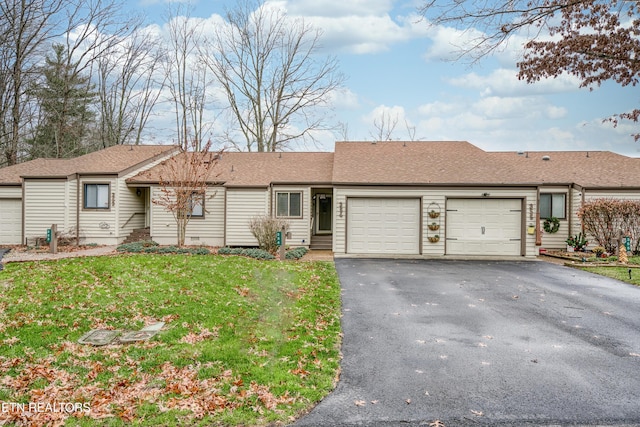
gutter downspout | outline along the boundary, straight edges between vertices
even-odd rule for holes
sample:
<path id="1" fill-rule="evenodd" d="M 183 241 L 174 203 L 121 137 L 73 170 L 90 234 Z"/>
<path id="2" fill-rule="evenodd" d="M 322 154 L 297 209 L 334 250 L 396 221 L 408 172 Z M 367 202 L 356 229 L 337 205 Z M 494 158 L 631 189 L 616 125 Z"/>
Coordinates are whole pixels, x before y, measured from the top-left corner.
<path id="1" fill-rule="evenodd" d="M 79 246 L 79 236 L 80 228 L 79 230 L 80 214 L 80 186 L 79 173 L 76 173 L 76 228 L 76 246 Z"/>
<path id="2" fill-rule="evenodd" d="M 540 228 L 540 188 L 538 185 L 537 189 L 536 202 L 536 238 L 535 245 L 537 246 L 541 246 L 542 244 L 542 234 Z"/>

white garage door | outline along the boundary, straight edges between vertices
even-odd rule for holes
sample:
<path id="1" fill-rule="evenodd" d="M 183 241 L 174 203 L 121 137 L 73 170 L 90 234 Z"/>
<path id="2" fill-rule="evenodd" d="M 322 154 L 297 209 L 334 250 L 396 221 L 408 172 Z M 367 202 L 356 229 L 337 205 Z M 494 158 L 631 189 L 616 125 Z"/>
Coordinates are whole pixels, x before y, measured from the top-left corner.
<path id="1" fill-rule="evenodd" d="M 446 253 L 452 255 L 521 255 L 521 235 L 522 231 L 521 218 L 521 200 L 517 199 L 447 199 L 446 219 Z"/>
<path id="2" fill-rule="evenodd" d="M 21 244 L 22 216 L 22 204 L 20 199 L 0 199 L 0 245 L 16 245 Z"/>
<path id="3" fill-rule="evenodd" d="M 420 246 L 420 199 L 350 198 L 347 203 L 348 214 L 347 219 L 347 252 L 353 254 L 419 254 Z"/>

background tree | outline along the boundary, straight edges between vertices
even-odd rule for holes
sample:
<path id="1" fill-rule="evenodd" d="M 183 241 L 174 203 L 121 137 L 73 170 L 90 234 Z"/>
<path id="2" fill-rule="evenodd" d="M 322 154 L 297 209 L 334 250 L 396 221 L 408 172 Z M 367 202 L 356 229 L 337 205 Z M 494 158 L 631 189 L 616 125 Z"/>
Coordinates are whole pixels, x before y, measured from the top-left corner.
<path id="1" fill-rule="evenodd" d="M 187 226 L 195 211 L 205 213 L 206 201 L 216 195 L 207 193 L 209 183 L 215 178 L 212 173 L 220 153 L 210 152 L 211 140 L 204 144 L 199 149 L 195 149 L 196 142 L 192 140 L 191 151 L 182 148 L 180 153 L 164 161 L 160 179 L 160 196 L 152 199 L 153 203 L 163 207 L 171 212 L 176 222 L 177 230 L 177 246 L 184 246 Z"/>
<path id="2" fill-rule="evenodd" d="M 68 61 L 68 53 L 62 44 L 53 44 L 53 57 L 47 56 L 45 64 L 42 68 L 43 81 L 36 83 L 33 93 L 39 104 L 41 117 L 40 122 L 36 127 L 34 136 L 29 142 L 28 150 L 31 158 L 46 157 L 60 158 L 81 155 L 88 151 L 84 145 L 84 139 L 91 124 L 94 120 L 95 114 L 91 109 L 96 96 L 89 78 L 76 72 L 74 64 Z"/>
<path id="3" fill-rule="evenodd" d="M 0 72 L 0 151 L 2 155 L 0 165 L 12 165 L 18 162 L 22 142 L 30 130 L 30 121 L 33 116 L 31 98 L 28 93 L 28 89 L 32 84 L 37 74 L 36 69 L 44 55 L 44 51 L 47 47 L 47 42 L 60 34 L 57 18 L 58 14 L 63 8 L 66 0 L 36 0 L 28 1 L 0 0 Z"/>
<path id="4" fill-rule="evenodd" d="M 200 21 L 190 20 L 189 7 L 179 4 L 174 8 L 169 10 L 167 21 L 169 38 L 168 43 L 169 47 L 165 52 L 165 70 L 167 78 L 167 85 L 175 108 L 177 139 L 178 144 L 186 149 L 192 145 L 199 151 L 208 125 L 204 123 L 204 108 L 207 101 L 206 91 L 209 84 L 209 78 L 206 67 L 203 63 L 199 54 L 197 46 L 203 43 L 202 28 Z"/>
<path id="5" fill-rule="evenodd" d="M 227 136 L 227 142 L 247 151 L 275 151 L 285 148 L 291 141 L 314 137 L 312 131 L 322 129 L 324 125 L 324 115 L 319 113 L 320 107 L 326 107 L 330 93 L 341 85 L 343 78 L 339 73 L 336 59 L 332 57 L 320 58 L 319 54 L 321 31 L 299 19 L 289 18 L 282 9 L 250 0 L 244 0 L 237 3 L 236 7 L 226 12 L 226 25 L 218 27 L 215 34 L 203 47 L 203 57 L 220 84 L 226 97 L 230 114 L 243 139 L 243 146 L 237 142 L 232 134 Z"/>
<path id="6" fill-rule="evenodd" d="M 523 58 L 518 64 L 519 72 L 518 77 L 530 83 L 549 77 L 556 77 L 563 73 L 574 75 L 580 79 L 582 87 L 592 87 L 610 80 L 622 86 L 637 85 L 640 73 L 640 19 L 637 1 L 613 0 L 501 0 L 490 2 L 478 0 L 429 0 L 420 8 L 420 12 L 435 24 L 453 26 L 467 31 L 470 35 L 470 43 L 460 52 L 478 58 L 508 44 L 513 36 L 526 37 Z M 612 115 L 610 120 L 616 124 L 618 119 L 627 119 L 637 122 L 640 115 L 640 108 Z M 634 135 L 637 140 L 640 135 Z"/>
<path id="7" fill-rule="evenodd" d="M 109 52 L 97 58 L 98 91 L 100 104 L 99 124 L 101 144 L 103 148 L 115 145 L 140 143 L 143 131 L 164 87 L 166 77 L 161 69 L 162 53 L 158 42 L 143 31 L 137 31 L 118 45 L 111 48 Z"/>
<path id="8" fill-rule="evenodd" d="M 128 37 L 131 31 L 135 31 L 141 21 L 134 17 L 124 16 L 121 9 L 124 0 L 0 0 L 0 87 L 0 166 L 9 165 L 28 158 L 29 152 L 26 141 L 34 142 L 34 133 L 44 115 L 33 89 L 35 82 L 43 80 L 42 72 L 46 57 L 55 43 L 64 46 L 67 73 L 70 79 L 77 81 L 86 77 L 93 79 L 96 61 Z M 97 133 L 92 139 L 96 141 L 100 139 Z M 94 144 L 93 148 L 98 149 L 100 144 Z"/>

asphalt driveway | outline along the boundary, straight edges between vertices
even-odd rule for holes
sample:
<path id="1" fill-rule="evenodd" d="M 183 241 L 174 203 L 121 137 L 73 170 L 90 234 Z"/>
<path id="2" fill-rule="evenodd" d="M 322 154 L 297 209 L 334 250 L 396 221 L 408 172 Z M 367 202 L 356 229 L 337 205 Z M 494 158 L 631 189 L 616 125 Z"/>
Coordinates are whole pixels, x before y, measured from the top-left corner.
<path id="1" fill-rule="evenodd" d="M 516 262 L 337 259 L 336 265 L 343 288 L 344 332 L 342 375 L 337 389 L 296 425 L 338 426 L 343 425 L 392 426 L 429 425 L 439 419 L 447 427 L 466 425 L 640 425 L 640 288 L 566 267 L 540 262 Z"/>

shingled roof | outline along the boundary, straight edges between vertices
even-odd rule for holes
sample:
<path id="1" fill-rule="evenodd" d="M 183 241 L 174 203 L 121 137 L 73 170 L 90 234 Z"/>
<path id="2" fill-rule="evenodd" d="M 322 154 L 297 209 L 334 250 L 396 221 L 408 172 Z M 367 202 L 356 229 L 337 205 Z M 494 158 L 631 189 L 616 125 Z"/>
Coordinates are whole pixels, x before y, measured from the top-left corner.
<path id="1" fill-rule="evenodd" d="M 271 184 L 331 184 L 334 154 L 327 152 L 284 152 L 280 153 L 266 152 L 224 152 L 219 157 L 209 176 L 209 182 L 223 183 L 229 187 L 265 187 Z M 127 180 L 128 184 L 150 184 L 159 182 L 164 170 L 164 165 L 160 164 Z"/>
<path id="2" fill-rule="evenodd" d="M 542 184 L 577 184 L 586 188 L 640 188 L 640 158 L 633 158 L 606 151 L 551 151 L 547 152 L 535 151 L 517 153 L 513 152 L 491 152 L 487 154 L 497 162 L 507 165 L 512 168 L 515 175 L 511 178 L 513 183 L 526 182 Z"/>
<path id="3" fill-rule="evenodd" d="M 124 174 L 136 167 L 177 150 L 176 146 L 158 145 L 117 145 L 74 158 L 68 159 L 37 159 L 0 169 L 0 185 L 20 185 L 23 177 L 32 178 L 44 178 L 67 177 L 76 173 L 87 175 L 92 174 L 100 175 L 105 174 Z"/>
<path id="4" fill-rule="evenodd" d="M 584 187 L 611 188 L 640 188 L 640 159 L 628 157 L 610 152 L 563 151 L 553 152 L 487 152 L 467 142 L 389 142 L 336 142 L 333 180 L 334 184 L 388 184 L 411 185 L 506 185 L 577 184 Z"/>
<path id="5" fill-rule="evenodd" d="M 271 153 L 223 152 L 211 173 L 209 181 L 223 184 L 230 187 L 265 187 L 272 184 L 303 184 L 326 185 L 336 184 L 373 185 L 507 185 L 576 184 L 589 188 L 640 188 L 640 159 L 603 151 L 590 152 L 582 151 L 534 152 L 487 152 L 465 141 L 407 142 L 390 141 L 386 142 L 336 142 L 335 152 L 293 152 Z M 73 159 L 40 159 L 0 169 L 0 185 L 20 185 L 22 177 L 64 177 L 73 174 L 122 174 L 150 159 L 176 149 L 170 146 L 141 146 L 116 146 Z M 161 164 L 127 180 L 132 186 L 159 183 L 163 166 Z"/>
<path id="6" fill-rule="evenodd" d="M 442 142 L 407 142 L 390 141 L 386 142 L 336 142 L 333 182 L 337 184 L 442 184 L 502 184 L 509 183 L 509 174 L 505 174 L 505 165 L 498 164 L 481 149 L 467 142 L 462 141 Z"/>

